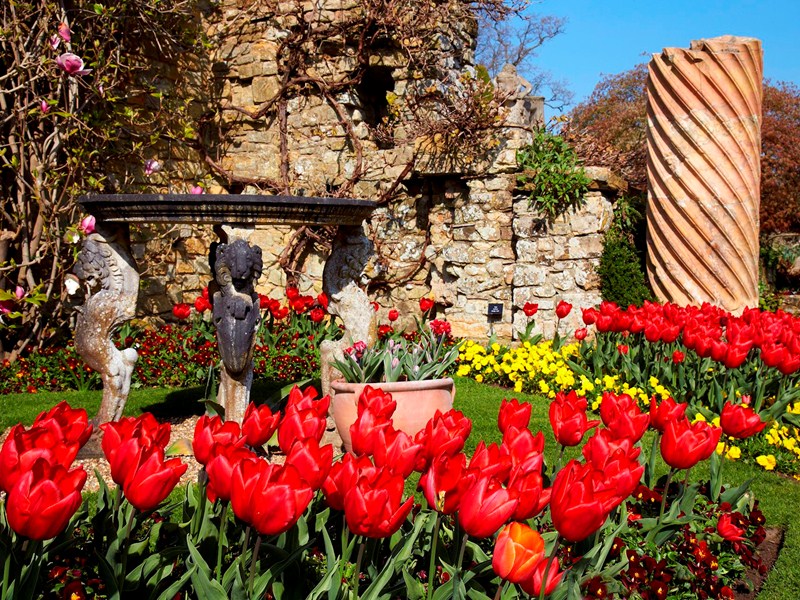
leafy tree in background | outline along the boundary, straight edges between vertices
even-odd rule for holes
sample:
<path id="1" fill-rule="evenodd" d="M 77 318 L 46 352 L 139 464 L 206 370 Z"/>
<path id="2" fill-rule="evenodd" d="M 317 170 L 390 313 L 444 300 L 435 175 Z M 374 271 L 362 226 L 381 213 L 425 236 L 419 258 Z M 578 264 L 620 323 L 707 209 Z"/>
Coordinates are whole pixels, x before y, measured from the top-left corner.
<path id="1" fill-rule="evenodd" d="M 783 232 L 787 231 L 800 232 L 800 88 L 792 83 L 782 82 L 772 85 L 767 81 L 764 92 L 762 132 L 761 179 L 761 211 L 760 216 L 762 233 Z"/>
<path id="2" fill-rule="evenodd" d="M 642 191 L 646 189 L 646 89 L 647 67 L 644 63 L 622 73 L 605 76 L 595 88 L 589 99 L 575 107 L 561 131 L 587 165 L 606 166 L 625 176 L 633 187 Z M 760 220 L 762 233 L 800 231 L 800 119 L 800 90 L 794 83 L 780 82 L 773 84 L 767 80 L 764 85 L 761 170 L 762 175 Z"/>

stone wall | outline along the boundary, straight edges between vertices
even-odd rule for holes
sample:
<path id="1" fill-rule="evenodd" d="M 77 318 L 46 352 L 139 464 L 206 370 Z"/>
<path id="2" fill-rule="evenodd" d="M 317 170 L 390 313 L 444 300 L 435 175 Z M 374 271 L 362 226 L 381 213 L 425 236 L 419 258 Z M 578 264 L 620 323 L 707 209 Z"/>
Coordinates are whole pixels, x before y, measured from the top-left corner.
<path id="1" fill-rule="evenodd" d="M 221 11 L 221 21 L 208 25 L 211 36 L 228 30 L 211 62 L 225 143 L 219 155 L 219 170 L 204 179 L 208 192 L 259 193 L 259 182 L 290 181 L 290 192 L 296 195 L 321 195 L 352 180 L 352 197 L 376 199 L 396 190 L 375 212 L 366 226 L 376 246 L 382 268 L 369 291 L 385 315 L 389 308 L 399 308 L 403 325 L 411 325 L 419 314 L 418 301 L 423 295 L 436 299 L 436 315 L 451 322 L 454 334 L 479 339 L 493 333 L 506 341 L 527 324 L 520 307 L 527 301 L 539 303 L 538 327 L 548 334 L 554 329 L 554 305 L 562 298 L 580 307 L 596 304 L 600 299 L 595 267 L 600 257 L 602 232 L 610 225 L 612 199 L 622 186 L 605 172 L 589 173 L 597 181 L 581 210 L 563 217 L 547 228 L 516 194 L 516 151 L 530 140 L 532 128 L 543 123 L 543 99 L 516 95 L 516 79 L 495 83 L 510 91 L 500 112 L 507 126 L 491 133 L 487 152 L 469 157 L 471 147 L 451 155 L 426 150 L 443 144 L 434 137 L 423 141 L 401 130 L 410 122 L 398 116 L 394 142 L 383 143 L 376 132 L 391 110 L 401 111 L 419 75 L 407 66 L 404 55 L 389 47 L 374 49 L 360 85 L 328 95 L 311 86 L 284 102 L 285 115 L 268 112 L 257 118 L 252 117 L 279 94 L 284 57 L 278 55 L 280 44 L 293 24 L 277 16 L 243 15 L 234 3 Z M 211 278 L 206 251 L 215 237 L 209 228 L 186 227 L 135 230 L 133 252 L 138 261 L 146 258 L 139 309 L 144 314 L 168 317 L 173 302 L 192 302 Z M 442 80 L 456 81 L 470 70 L 475 31 L 472 22 L 456 23 L 440 41 L 436 59 Z M 277 260 L 292 235 L 292 229 L 272 227 L 255 231 L 250 240 L 264 251 L 264 272 L 257 291 L 272 297 L 283 297 L 286 277 Z M 352 48 L 340 40 L 330 40 L 306 68 L 307 76 L 337 79 L 357 69 Z M 320 291 L 325 248 L 311 248 L 306 254 L 295 277 L 302 291 Z M 323 0 L 308 14 L 322 22 L 358 9 L 358 2 Z M 488 303 L 503 304 L 503 318 L 490 325 L 487 316 Z M 281 151 L 289 158 L 282 165 Z"/>

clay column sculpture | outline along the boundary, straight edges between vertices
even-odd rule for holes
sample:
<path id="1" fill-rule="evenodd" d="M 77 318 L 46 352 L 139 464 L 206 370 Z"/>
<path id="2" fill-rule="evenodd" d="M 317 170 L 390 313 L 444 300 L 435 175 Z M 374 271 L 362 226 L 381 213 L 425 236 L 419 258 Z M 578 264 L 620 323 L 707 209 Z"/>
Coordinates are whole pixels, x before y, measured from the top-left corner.
<path id="1" fill-rule="evenodd" d="M 333 365 L 333 359 L 344 359 L 343 351 L 358 341 L 363 341 L 371 347 L 377 339 L 377 329 L 374 310 L 366 293 L 360 286 L 367 283 L 376 266 L 373 243 L 365 236 L 362 226 L 340 226 L 333 243 L 331 252 L 323 271 L 323 290 L 329 299 L 328 313 L 341 317 L 344 327 L 344 334 L 341 339 L 334 341 L 324 341 L 320 346 L 321 362 L 321 384 L 323 396 L 330 394 L 330 383 L 338 374 Z"/>
<path id="2" fill-rule="evenodd" d="M 84 240 L 74 271 L 83 284 L 85 292 L 85 303 L 79 308 L 74 340 L 75 348 L 87 364 L 100 374 L 103 384 L 103 395 L 100 407 L 94 420 L 95 426 L 103 423 L 121 418 L 130 388 L 131 378 L 137 355 L 136 349 L 127 348 L 120 351 L 112 341 L 112 337 L 122 324 L 132 319 L 135 315 L 139 283 L 139 275 L 134 261 L 130 254 L 128 226 L 112 224 L 98 221 L 95 231 Z"/>
<path id="3" fill-rule="evenodd" d="M 762 52 L 760 40 L 752 38 L 725 36 L 692 42 L 690 49 L 668 48 L 651 59 L 647 84 L 648 201 L 647 206 L 648 246 L 648 273 L 651 284 L 659 299 L 680 304 L 712 303 L 738 314 L 746 307 L 758 305 L 759 202 L 760 198 L 760 133 L 762 90 Z"/>
<path id="4" fill-rule="evenodd" d="M 263 270 L 262 251 L 258 246 L 251 246 L 242 238 L 229 243 L 212 244 L 210 259 L 211 268 L 215 275 L 215 289 L 211 290 L 213 320 L 216 327 L 218 345 L 222 359 L 218 400 L 225 410 L 225 419 L 241 423 L 249 400 L 253 377 L 253 353 L 257 332 L 261 319 L 258 295 L 254 287 Z"/>

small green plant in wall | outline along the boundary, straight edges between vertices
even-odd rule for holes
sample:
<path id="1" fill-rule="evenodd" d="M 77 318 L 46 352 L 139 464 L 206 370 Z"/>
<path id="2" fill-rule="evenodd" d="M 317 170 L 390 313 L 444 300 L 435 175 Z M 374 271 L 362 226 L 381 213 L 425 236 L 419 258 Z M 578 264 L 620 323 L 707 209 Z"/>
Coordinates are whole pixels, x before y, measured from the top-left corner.
<path id="1" fill-rule="evenodd" d="M 517 162 L 521 171 L 518 177 L 519 188 L 528 195 L 529 204 L 550 221 L 572 208 L 580 206 L 591 182 L 581 167 L 580 161 L 574 150 L 562 137 L 549 132 L 544 129 L 536 131 L 533 142 L 517 151 Z"/>

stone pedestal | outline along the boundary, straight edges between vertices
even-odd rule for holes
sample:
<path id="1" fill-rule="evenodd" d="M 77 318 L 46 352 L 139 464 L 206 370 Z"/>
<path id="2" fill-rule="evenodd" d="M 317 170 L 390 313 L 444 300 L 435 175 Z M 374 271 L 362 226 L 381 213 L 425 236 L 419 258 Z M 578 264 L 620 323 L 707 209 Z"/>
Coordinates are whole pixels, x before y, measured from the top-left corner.
<path id="1" fill-rule="evenodd" d="M 135 316 L 139 282 L 139 275 L 134 261 L 130 254 L 128 226 L 98 222 L 96 231 L 89 235 L 84 242 L 74 270 L 82 282 L 85 292 L 85 302 L 79 309 L 74 338 L 75 348 L 87 364 L 100 374 L 103 384 L 103 396 L 100 407 L 94 421 L 95 426 L 121 417 L 128 395 L 137 352 L 134 348 L 118 349 L 112 341 L 113 334 L 125 323 Z"/>
<path id="2" fill-rule="evenodd" d="M 680 304 L 713 303 L 735 313 L 758 304 L 757 284 L 758 280 L 760 172 L 760 133 L 762 90 L 762 53 L 760 40 L 752 38 L 727 36 L 692 42 L 690 49 L 668 48 L 651 60 L 647 85 L 648 199 L 648 276 L 659 299 Z"/>

